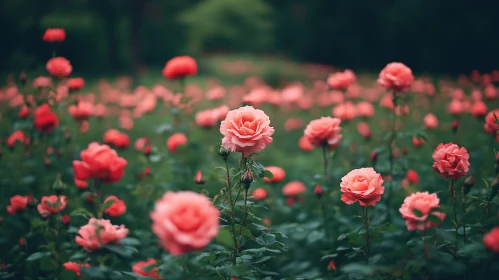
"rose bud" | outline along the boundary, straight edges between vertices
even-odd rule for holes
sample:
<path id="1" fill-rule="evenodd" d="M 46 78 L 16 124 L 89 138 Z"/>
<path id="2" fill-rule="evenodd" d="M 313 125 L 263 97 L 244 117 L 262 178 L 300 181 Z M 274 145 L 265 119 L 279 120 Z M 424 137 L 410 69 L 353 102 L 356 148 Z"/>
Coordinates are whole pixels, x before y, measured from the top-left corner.
<path id="1" fill-rule="evenodd" d="M 219 151 L 219 155 L 222 156 L 224 160 L 228 160 L 227 159 L 230 154 L 230 150 L 227 149 L 222 146 L 220 146 Z"/>
<path id="2" fill-rule="evenodd" d="M 249 189 L 250 185 L 253 181 L 253 177 L 252 173 L 248 170 L 246 172 L 245 171 L 241 177 L 241 181 L 245 189 Z"/>
<path id="3" fill-rule="evenodd" d="M 204 179 L 202 177 L 202 172 L 200 171 L 198 171 L 195 177 L 195 183 L 201 185 L 205 183 Z"/>
<path id="4" fill-rule="evenodd" d="M 322 199 L 321 198 L 323 194 L 323 190 L 319 184 L 317 184 L 314 190 L 314 194 L 316 195 L 318 199 Z"/>
<path id="5" fill-rule="evenodd" d="M 407 148 L 403 147 L 405 148 L 402 148 L 402 152 L 405 156 L 408 152 Z"/>
<path id="6" fill-rule="evenodd" d="M 499 190 L 499 182 L 498 178 L 495 178 L 491 186 L 491 192 L 489 197 L 489 201 L 491 201 L 497 194 Z"/>
<path id="7" fill-rule="evenodd" d="M 372 165 L 375 166 L 376 164 L 378 155 L 376 151 L 372 151 L 370 156 L 371 156 L 372 161 Z"/>
<path id="8" fill-rule="evenodd" d="M 88 194 L 85 198 L 85 202 L 90 205 L 92 205 L 94 203 L 94 199 L 92 195 L 89 194 L 89 196 Z"/>
<path id="9" fill-rule="evenodd" d="M 150 156 L 150 155 L 152 151 L 152 149 L 150 145 L 146 145 L 146 147 L 144 149 L 144 153 L 146 156 Z"/>
<path id="10" fill-rule="evenodd" d="M 144 171 L 144 173 L 146 176 L 150 176 L 151 174 L 151 169 L 148 167 L 146 167 Z"/>
<path id="11" fill-rule="evenodd" d="M 465 178 L 463 183 L 464 187 L 464 189 L 463 190 L 465 195 L 469 193 L 471 189 L 474 185 L 474 178 L 473 176 L 469 176 Z"/>
<path id="12" fill-rule="evenodd" d="M 62 223 L 67 226 L 67 224 L 68 226 L 70 222 L 70 218 L 68 214 L 64 214 L 62 218 Z"/>
<path id="13" fill-rule="evenodd" d="M 456 121 L 453 121 L 451 128 L 452 126 L 452 130 L 453 134 L 456 134 L 458 129 L 459 124 L 458 120 L 454 120 Z"/>
<path id="14" fill-rule="evenodd" d="M 24 86 L 25 85 L 27 80 L 27 76 L 26 76 L 25 72 L 21 72 L 19 78 L 22 86 Z"/>

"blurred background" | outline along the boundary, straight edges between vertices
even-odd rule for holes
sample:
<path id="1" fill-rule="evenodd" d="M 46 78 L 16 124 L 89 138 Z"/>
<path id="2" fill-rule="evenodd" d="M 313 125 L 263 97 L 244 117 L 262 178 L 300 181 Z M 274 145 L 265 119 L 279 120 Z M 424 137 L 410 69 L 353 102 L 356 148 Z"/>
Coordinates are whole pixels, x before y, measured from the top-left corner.
<path id="1" fill-rule="evenodd" d="M 0 61 L 2 72 L 20 71 L 41 67 L 52 52 L 52 46 L 43 42 L 41 36 L 46 28 L 57 27 L 66 29 L 67 39 L 56 53 L 69 58 L 77 73 L 106 74 L 104 73 L 131 74 L 149 69 L 163 67 L 166 61 L 173 56 L 188 54 L 198 59 L 215 54 L 240 54 L 267 57 L 280 57 L 299 62 L 307 62 L 351 68 L 357 71 L 377 71 L 390 61 L 402 61 L 418 72 L 458 74 L 468 73 L 473 69 L 488 71 L 497 68 L 499 61 L 499 16 L 499 0 L 414 0 L 410 1 L 390 0 L 377 1 L 367 0 L 176 0 L 0 0 L 0 9 L 3 38 L 0 48 Z"/>

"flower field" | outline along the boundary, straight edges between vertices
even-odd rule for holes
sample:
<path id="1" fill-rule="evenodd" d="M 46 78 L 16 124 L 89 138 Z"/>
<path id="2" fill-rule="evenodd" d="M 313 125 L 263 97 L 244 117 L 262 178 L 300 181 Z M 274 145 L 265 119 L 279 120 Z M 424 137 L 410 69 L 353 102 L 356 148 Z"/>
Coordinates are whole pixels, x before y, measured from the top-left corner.
<path id="1" fill-rule="evenodd" d="M 499 269 L 499 154 L 497 150 L 499 139 L 499 71 L 467 73 L 454 78 L 417 75 L 405 63 L 389 61 L 374 75 L 316 65 L 275 64 L 271 71 L 252 61 L 219 61 L 216 65 L 222 75 L 211 75 L 203 61 L 186 55 L 172 58 L 152 78 L 102 77 L 85 79 L 74 75 L 70 57 L 59 56 L 55 50 L 63 49 L 67 33 L 62 29 L 49 29 L 41 35 L 45 44 L 55 52 L 52 58 L 38 63 L 46 66 L 43 76 L 14 71 L 0 87 L 1 126 L 0 191 L 0 279 L 401 279 L 495 279 Z M 283 79 L 281 74 L 291 72 L 292 79 Z"/>

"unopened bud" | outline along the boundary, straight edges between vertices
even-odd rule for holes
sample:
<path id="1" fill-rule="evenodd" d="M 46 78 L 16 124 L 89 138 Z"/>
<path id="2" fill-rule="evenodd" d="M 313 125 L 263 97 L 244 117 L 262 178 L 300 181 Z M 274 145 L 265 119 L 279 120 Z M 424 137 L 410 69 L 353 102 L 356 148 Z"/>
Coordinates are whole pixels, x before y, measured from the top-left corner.
<path id="1" fill-rule="evenodd" d="M 54 192 L 58 195 L 62 194 L 65 188 L 65 186 L 63 182 L 61 181 L 60 176 L 59 174 L 55 181 L 52 187 L 53 187 Z"/>
<path id="2" fill-rule="evenodd" d="M 469 176 L 465 178 L 464 183 L 463 182 L 464 187 L 463 191 L 465 195 L 469 193 L 474 185 L 474 178 L 473 176 Z"/>
<path id="3" fill-rule="evenodd" d="M 228 160 L 227 159 L 230 154 L 230 150 L 227 149 L 222 146 L 220 146 L 219 151 L 219 155 L 222 156 L 224 160 Z"/>
<path id="4" fill-rule="evenodd" d="M 148 156 L 151 154 L 152 150 L 151 146 L 150 145 L 146 145 L 144 149 L 144 153 L 147 157 Z"/>
<path id="5" fill-rule="evenodd" d="M 402 152 L 405 156 L 408 152 L 407 148 L 403 147 L 405 148 L 402 148 Z"/>
<path id="6" fill-rule="evenodd" d="M 489 201 L 491 201 L 497 194 L 499 190 L 499 182 L 498 178 L 495 178 L 495 179 L 492 184 L 491 187 L 491 192 L 489 197 Z"/>
<path id="7" fill-rule="evenodd" d="M 252 171 L 246 170 L 241 177 L 241 181 L 245 189 L 249 189 L 250 186 L 253 181 L 253 176 L 251 172 Z"/>
<path id="8" fill-rule="evenodd" d="M 68 226 L 70 222 L 70 218 L 68 214 L 64 214 L 64 216 L 62 218 L 62 223 L 67 226 L 67 224 Z"/>
<path id="9" fill-rule="evenodd" d="M 317 199 L 321 199 L 322 195 L 323 195 L 323 191 L 322 187 L 318 184 L 317 184 L 314 190 L 314 194 L 319 198 Z"/>
<path id="10" fill-rule="evenodd" d="M 26 76 L 25 72 L 21 72 L 19 76 L 20 81 L 22 86 L 24 86 L 25 85 L 27 80 L 27 76 Z"/>
<path id="11" fill-rule="evenodd" d="M 94 204 L 94 200 L 93 195 L 90 194 L 85 197 L 85 202 L 90 205 Z"/>
<path id="12" fill-rule="evenodd" d="M 375 166 L 376 164 L 378 155 L 376 151 L 372 151 L 370 157 L 371 155 L 372 162 L 372 166 Z"/>
<path id="13" fill-rule="evenodd" d="M 456 121 L 453 121 L 451 128 L 452 126 L 452 130 L 453 134 L 456 134 L 458 129 L 459 124 L 458 120 L 454 120 Z"/>
<path id="14" fill-rule="evenodd" d="M 146 167 L 144 171 L 144 174 L 148 176 L 152 175 L 151 174 L 151 170 L 150 167 Z"/>
<path id="15" fill-rule="evenodd" d="M 195 183 L 199 185 L 203 185 L 205 182 L 202 176 L 202 172 L 200 171 L 198 171 L 195 177 Z"/>

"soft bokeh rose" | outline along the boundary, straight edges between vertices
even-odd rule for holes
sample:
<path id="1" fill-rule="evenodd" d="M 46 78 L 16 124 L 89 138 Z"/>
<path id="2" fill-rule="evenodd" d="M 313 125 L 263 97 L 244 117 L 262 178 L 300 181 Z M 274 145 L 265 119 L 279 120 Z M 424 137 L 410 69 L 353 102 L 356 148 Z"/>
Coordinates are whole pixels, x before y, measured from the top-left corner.
<path id="1" fill-rule="evenodd" d="M 494 252 L 499 253 L 499 226 L 492 229 L 492 230 L 483 236 L 483 242 L 486 248 Z"/>
<path id="2" fill-rule="evenodd" d="M 338 144 L 342 137 L 340 133 L 341 129 L 340 124 L 341 124 L 341 120 L 337 118 L 327 117 L 321 117 L 320 119 L 312 120 L 306 127 L 304 132 L 304 136 L 308 139 L 311 144 L 315 146 L 320 147 L 328 145 L 334 145 Z"/>
<path id="3" fill-rule="evenodd" d="M 124 174 L 124 170 L 127 164 L 126 160 L 118 156 L 115 150 L 111 149 L 108 145 L 102 145 L 96 142 L 92 142 L 85 150 L 81 151 L 80 155 L 82 159 L 81 161 L 73 161 L 73 168 L 75 179 L 83 181 L 91 179 L 99 179 L 106 183 L 115 183 L 119 181 Z"/>
<path id="4" fill-rule="evenodd" d="M 33 125 L 37 128 L 36 129 L 42 132 L 49 133 L 56 127 L 58 126 L 59 122 L 59 120 L 57 116 L 51 109 L 48 104 L 43 104 L 35 110 L 34 117 Z"/>
<path id="5" fill-rule="evenodd" d="M 196 114 L 195 118 L 195 122 L 197 126 L 206 128 L 210 128 L 216 126 L 218 123 L 217 112 L 211 109 L 207 109 L 207 110 L 200 111 Z"/>
<path id="6" fill-rule="evenodd" d="M 285 196 L 292 197 L 298 196 L 300 194 L 305 192 L 306 191 L 306 187 L 302 182 L 298 181 L 292 181 L 290 182 L 289 182 L 283 187 L 282 192 Z"/>
<path id="7" fill-rule="evenodd" d="M 29 200 L 28 196 L 15 195 L 10 198 L 10 203 L 6 208 L 8 214 L 13 215 L 20 211 L 22 211 L 26 209 Z"/>
<path id="8" fill-rule="evenodd" d="M 85 80 L 83 78 L 79 77 L 75 78 L 72 78 L 68 79 L 67 84 L 68 88 L 73 91 L 75 91 L 79 90 L 83 88 L 85 84 Z"/>
<path id="9" fill-rule="evenodd" d="M 486 104 L 482 101 L 475 101 L 471 107 L 470 109 L 470 113 L 474 116 L 479 118 L 483 117 L 487 114 L 488 110 Z"/>
<path id="10" fill-rule="evenodd" d="M 385 66 L 380 73 L 377 81 L 379 85 L 380 85 L 387 90 L 397 92 L 406 92 L 410 87 L 414 81 L 414 77 L 411 69 L 402 63 L 398 62 L 392 62 Z"/>
<path id="11" fill-rule="evenodd" d="M 71 262 L 67 262 L 63 264 L 63 265 L 66 270 L 74 271 L 78 277 L 81 277 L 81 267 L 85 267 L 90 268 L 90 265 L 86 263 L 79 263 Z"/>
<path id="12" fill-rule="evenodd" d="M 93 104 L 89 102 L 84 101 L 80 101 L 75 105 L 71 105 L 68 109 L 69 114 L 75 119 L 80 120 L 85 120 L 87 119 L 93 114 L 94 108 Z"/>
<path id="13" fill-rule="evenodd" d="M 380 174 L 376 172 L 373 168 L 359 168 L 351 171 L 341 179 L 340 185 L 342 194 L 341 199 L 344 203 L 351 204 L 355 202 L 359 202 L 361 206 L 375 206 L 381 199 L 381 195 L 384 193 L 383 180 Z"/>
<path id="14" fill-rule="evenodd" d="M 456 144 L 450 143 L 445 144 L 441 143 L 435 148 L 433 155 L 434 162 L 433 167 L 434 171 L 442 177 L 447 178 L 457 179 L 463 176 L 468 172 L 470 164 L 469 161 L 469 155 L 465 147 L 460 147 Z"/>
<path id="15" fill-rule="evenodd" d="M 227 149 L 233 152 L 241 152 L 246 157 L 251 155 L 251 154 L 260 152 L 269 144 L 274 140 L 271 137 L 274 132 L 274 128 L 270 126 L 270 119 L 262 110 L 256 109 L 251 106 L 245 106 L 231 111 L 230 110 L 225 119 L 220 126 L 220 133 L 225 136 L 222 140 L 222 146 Z"/>
<path id="16" fill-rule="evenodd" d="M 75 238 L 75 242 L 88 250 L 93 251 L 99 248 L 104 245 L 117 243 L 128 235 L 128 229 L 123 225 L 118 226 L 112 224 L 109 220 L 90 218 L 87 225 L 82 226 L 78 231 L 78 234 Z"/>
<path id="17" fill-rule="evenodd" d="M 117 148 L 126 148 L 128 147 L 130 142 L 129 137 L 126 133 L 123 133 L 115 129 L 111 129 L 107 131 L 106 131 L 103 136 L 103 142 L 107 144 L 115 146 Z"/>
<path id="18" fill-rule="evenodd" d="M 153 267 L 156 263 L 156 259 L 150 258 L 146 260 L 148 261 L 140 261 L 136 263 L 132 266 L 132 271 L 136 273 L 137 274 L 148 277 L 157 278 L 157 279 L 161 278 L 158 272 L 158 267 Z"/>
<path id="19" fill-rule="evenodd" d="M 499 132 L 499 124 L 496 123 L 496 117 L 499 118 L 499 109 L 494 109 L 487 114 L 485 118 L 485 122 L 484 127 L 485 131 L 492 135 L 492 136 L 496 136 L 497 132 L 498 130 Z M 495 114 L 495 118 L 494 116 Z"/>
<path id="20" fill-rule="evenodd" d="M 298 144 L 299 148 L 304 151 L 306 152 L 310 152 L 310 151 L 314 150 L 314 146 L 312 144 L 306 136 L 303 136 L 299 139 Z"/>
<path id="21" fill-rule="evenodd" d="M 433 114 L 432 113 L 428 113 L 424 118 L 423 123 L 424 121 L 424 126 L 427 130 L 428 129 L 432 130 L 437 128 L 439 123 L 437 117 Z"/>
<path id="22" fill-rule="evenodd" d="M 332 111 L 332 115 L 337 118 L 341 119 L 343 121 L 347 121 L 351 120 L 355 118 L 357 114 L 357 111 L 356 113 L 357 108 L 352 102 L 348 101 L 343 103 L 342 103 L 335 106 Z"/>
<path id="23" fill-rule="evenodd" d="M 252 195 L 252 200 L 262 200 L 266 198 L 267 196 L 267 191 L 263 188 L 257 188 L 252 192 L 251 197 Z"/>
<path id="24" fill-rule="evenodd" d="M 8 137 L 7 142 L 7 146 L 12 149 L 15 145 L 17 142 L 24 143 L 26 140 L 27 139 L 24 133 L 20 130 L 16 130 Z"/>
<path id="25" fill-rule="evenodd" d="M 46 217 L 52 214 L 53 214 L 57 213 L 65 209 L 67 202 L 66 196 L 60 196 L 53 195 L 49 196 L 43 196 L 40 201 L 41 202 L 37 205 L 37 209 L 39 213 L 42 217 Z"/>
<path id="26" fill-rule="evenodd" d="M 419 176 L 417 172 L 415 170 L 411 169 L 407 171 L 406 177 L 411 184 L 415 185 L 419 183 Z"/>
<path id="27" fill-rule="evenodd" d="M 173 135 L 168 138 L 166 145 L 168 149 L 171 153 L 176 153 L 177 149 L 178 146 L 185 145 L 187 142 L 188 141 L 186 136 L 184 134 L 180 133 L 174 133 Z"/>
<path id="28" fill-rule="evenodd" d="M 435 223 L 429 220 L 430 211 L 434 209 L 439 208 L 439 199 L 436 194 L 431 194 L 427 192 L 416 192 L 405 198 L 404 202 L 399 210 L 405 220 L 407 228 L 411 231 L 416 229 L 424 231 L 432 227 L 436 227 L 441 223 Z M 431 215 L 438 217 L 442 222 L 447 214 L 441 212 L 436 211 L 431 213 Z M 414 212 L 414 210 L 418 210 L 422 213 L 422 217 L 418 217 Z"/>
<path id="29" fill-rule="evenodd" d="M 286 174 L 284 169 L 280 167 L 276 166 L 269 166 L 264 168 L 273 174 L 273 178 L 271 179 L 264 177 L 264 181 L 271 183 L 274 183 L 279 182 L 283 180 Z"/>
<path id="30" fill-rule="evenodd" d="M 368 124 L 369 123 L 363 122 L 358 122 L 356 128 L 357 126 L 357 130 L 361 136 L 362 136 L 367 140 L 369 140 L 370 139 L 372 135 L 371 130 Z"/>
<path id="31" fill-rule="evenodd" d="M 209 244 L 214 237 L 218 235 L 220 212 L 206 196 L 189 191 L 172 192 L 168 191 L 156 202 L 154 210 L 150 215 L 153 222 L 152 230 L 160 241 L 163 248 L 173 255 L 179 255 L 197 250 L 201 250 Z"/>
<path id="32" fill-rule="evenodd" d="M 358 116 L 361 117 L 366 118 L 370 118 L 374 115 L 375 111 L 373 104 L 369 102 L 365 101 L 362 101 L 356 104 L 356 108 L 355 110 Z"/>
<path id="33" fill-rule="evenodd" d="M 49 73 L 53 76 L 57 78 L 64 78 L 70 75 L 72 71 L 72 67 L 70 63 L 66 58 L 62 57 L 54 57 L 47 61 L 46 68 Z"/>
<path id="34" fill-rule="evenodd" d="M 346 71 L 334 73 L 329 76 L 327 80 L 327 83 L 333 88 L 340 89 L 344 89 L 356 82 L 356 76 L 354 72 L 348 69 Z"/>
<path id="35" fill-rule="evenodd" d="M 447 112 L 448 110 L 449 114 L 457 116 L 458 115 L 462 114 L 464 110 L 464 106 L 462 101 L 458 99 L 454 98 L 448 105 L 447 108 Z"/>
<path id="36" fill-rule="evenodd" d="M 65 30 L 61 28 L 48 28 L 43 35 L 42 40 L 43 38 L 43 41 L 52 43 L 55 42 L 62 42 L 65 40 L 66 36 Z"/>
<path id="37" fill-rule="evenodd" d="M 104 204 L 111 203 L 108 208 L 104 211 L 104 213 L 112 217 L 118 217 L 122 215 L 126 212 L 126 205 L 124 201 L 120 199 L 113 195 L 108 197 L 104 200 Z"/>
<path id="38" fill-rule="evenodd" d="M 188 76 L 192 76 L 196 74 L 198 69 L 196 61 L 192 57 L 186 56 L 178 56 L 169 60 L 166 64 L 162 72 L 163 76 L 168 79 L 179 79 L 184 78 Z"/>

